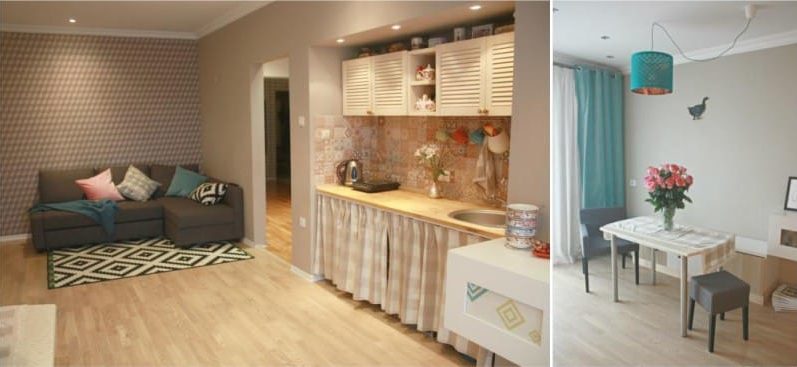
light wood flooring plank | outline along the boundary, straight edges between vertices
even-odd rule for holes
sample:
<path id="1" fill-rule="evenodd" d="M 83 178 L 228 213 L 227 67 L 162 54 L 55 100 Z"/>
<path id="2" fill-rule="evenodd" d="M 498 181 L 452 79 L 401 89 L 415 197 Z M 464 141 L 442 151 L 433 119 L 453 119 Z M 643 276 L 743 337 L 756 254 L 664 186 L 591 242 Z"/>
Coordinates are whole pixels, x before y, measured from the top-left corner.
<path id="1" fill-rule="evenodd" d="M 580 264 L 553 267 L 553 361 L 556 366 L 666 365 L 671 366 L 702 365 L 797 365 L 797 313 L 776 313 L 771 308 L 750 304 L 750 339 L 745 342 L 742 338 L 741 311 L 737 310 L 726 314 L 726 321 L 718 321 L 714 355 L 707 351 L 708 314 L 696 304 L 694 328 L 686 339 L 680 336 L 679 286 L 678 279 L 659 273 L 656 286 L 650 284 L 650 269 L 640 268 L 640 286 L 635 286 L 633 268 L 620 269 L 619 288 L 621 303 L 612 302 L 611 274 L 609 256 L 590 261 L 590 294 L 585 293 Z"/>
<path id="2" fill-rule="evenodd" d="M 353 365 L 366 366 L 383 365 L 438 366 L 466 365 L 472 363 L 448 346 L 443 345 L 380 311 L 377 306 L 355 301 L 326 282 L 310 283 L 291 273 L 288 263 L 263 250 L 246 248 L 256 259 L 199 268 L 51 290 L 46 289 L 46 254 L 35 252 L 29 243 L 0 246 L 0 305 L 52 303 L 57 305 L 56 364 L 67 366 L 150 365 Z"/>

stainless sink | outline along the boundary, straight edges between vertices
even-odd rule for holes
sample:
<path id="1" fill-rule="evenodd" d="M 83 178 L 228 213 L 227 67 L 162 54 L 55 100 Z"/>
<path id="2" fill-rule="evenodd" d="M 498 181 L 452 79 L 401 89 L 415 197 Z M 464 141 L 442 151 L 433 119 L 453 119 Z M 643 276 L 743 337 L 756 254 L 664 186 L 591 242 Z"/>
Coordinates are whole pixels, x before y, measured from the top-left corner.
<path id="1" fill-rule="evenodd" d="M 504 228 L 506 215 L 504 211 L 484 209 L 467 209 L 465 210 L 460 210 L 449 213 L 449 216 L 454 219 L 479 225 L 497 228 Z"/>

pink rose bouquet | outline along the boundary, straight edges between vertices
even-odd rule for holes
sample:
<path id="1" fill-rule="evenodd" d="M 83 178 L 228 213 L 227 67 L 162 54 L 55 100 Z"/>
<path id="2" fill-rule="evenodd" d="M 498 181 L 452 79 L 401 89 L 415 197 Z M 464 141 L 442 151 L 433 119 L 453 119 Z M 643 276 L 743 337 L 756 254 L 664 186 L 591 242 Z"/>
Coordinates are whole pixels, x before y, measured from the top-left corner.
<path id="1" fill-rule="evenodd" d="M 659 167 L 649 167 L 645 179 L 645 184 L 649 194 L 649 198 L 645 201 L 653 204 L 655 212 L 663 211 L 664 215 L 664 228 L 670 231 L 673 227 L 672 219 L 676 209 L 681 209 L 685 208 L 685 202 L 693 202 L 686 193 L 693 183 L 693 177 L 687 173 L 687 168 L 676 164 L 664 164 Z"/>

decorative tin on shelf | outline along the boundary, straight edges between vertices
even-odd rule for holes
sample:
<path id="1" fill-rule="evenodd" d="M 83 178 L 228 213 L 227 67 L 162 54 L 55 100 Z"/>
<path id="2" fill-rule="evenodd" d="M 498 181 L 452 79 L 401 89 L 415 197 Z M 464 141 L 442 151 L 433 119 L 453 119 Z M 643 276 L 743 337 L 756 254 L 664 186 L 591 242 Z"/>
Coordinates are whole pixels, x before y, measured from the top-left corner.
<path id="1" fill-rule="evenodd" d="M 514 248 L 524 249 L 532 247 L 533 242 L 533 238 L 536 232 L 537 219 L 539 208 L 533 205 L 527 204 L 509 204 L 506 210 L 506 230 L 505 234 L 507 239 L 507 245 Z"/>

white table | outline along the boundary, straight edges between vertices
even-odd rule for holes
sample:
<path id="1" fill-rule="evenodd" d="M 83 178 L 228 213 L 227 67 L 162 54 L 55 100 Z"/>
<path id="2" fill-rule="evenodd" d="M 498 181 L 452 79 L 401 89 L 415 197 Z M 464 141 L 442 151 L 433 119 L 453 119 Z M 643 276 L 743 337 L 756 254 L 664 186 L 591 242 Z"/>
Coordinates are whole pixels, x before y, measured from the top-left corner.
<path id="1" fill-rule="evenodd" d="M 702 255 L 704 260 L 704 269 L 715 269 L 722 265 L 733 255 L 735 248 L 735 235 L 701 228 L 681 225 L 676 225 L 672 232 L 664 231 L 661 225 L 661 219 L 654 217 L 636 217 L 604 225 L 601 230 L 604 234 L 604 238 L 611 242 L 611 257 L 613 296 L 615 302 L 619 302 L 618 285 L 617 245 L 614 238 L 621 238 L 652 249 L 674 254 L 680 258 L 680 298 L 681 320 L 681 333 L 683 337 L 687 337 L 688 261 L 689 256 Z M 655 278 L 655 265 L 651 267 Z M 656 264 L 653 258 L 652 264 Z"/>

